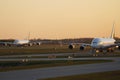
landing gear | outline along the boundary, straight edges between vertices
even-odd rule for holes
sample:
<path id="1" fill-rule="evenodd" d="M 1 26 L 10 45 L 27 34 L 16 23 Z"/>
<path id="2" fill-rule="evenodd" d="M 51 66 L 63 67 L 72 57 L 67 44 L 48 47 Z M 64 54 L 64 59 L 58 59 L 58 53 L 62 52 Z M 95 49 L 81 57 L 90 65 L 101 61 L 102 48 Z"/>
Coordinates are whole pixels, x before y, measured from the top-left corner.
<path id="1" fill-rule="evenodd" d="M 95 49 L 93 49 L 92 48 L 91 53 L 93 56 L 98 56 L 99 50 Z"/>
<path id="2" fill-rule="evenodd" d="M 94 56 L 105 56 L 106 54 L 106 56 L 114 54 L 113 55 L 115 54 L 113 53 L 115 48 L 113 46 L 112 48 L 102 49 L 103 48 L 99 49 L 94 49 L 94 47 L 91 51 L 91 54 Z"/>
<path id="3" fill-rule="evenodd" d="M 108 51 L 106 52 L 114 52 L 114 48 L 110 48 L 106 50 Z"/>

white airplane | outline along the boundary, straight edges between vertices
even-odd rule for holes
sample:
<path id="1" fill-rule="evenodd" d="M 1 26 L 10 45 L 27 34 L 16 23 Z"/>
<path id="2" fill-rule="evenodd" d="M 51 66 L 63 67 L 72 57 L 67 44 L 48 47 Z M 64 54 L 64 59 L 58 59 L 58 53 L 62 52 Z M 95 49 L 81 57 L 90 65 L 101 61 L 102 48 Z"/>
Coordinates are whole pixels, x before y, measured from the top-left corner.
<path id="1" fill-rule="evenodd" d="M 13 43 L 13 45 L 20 46 L 30 46 L 37 45 L 41 45 L 41 42 L 31 42 L 28 40 L 15 40 Z"/>
<path id="2" fill-rule="evenodd" d="M 115 43 L 116 41 L 114 38 L 114 33 L 115 35 L 114 28 L 114 23 L 113 26 L 111 34 L 109 38 L 94 38 L 91 43 L 92 44 L 85 44 L 85 43 L 80 46 L 80 50 L 84 50 L 86 46 L 88 46 L 92 47 L 92 52 L 104 52 L 102 51 L 106 52 L 108 51 L 108 52 L 111 51 L 109 52 L 113 52 L 116 47 L 120 47 L 120 46 L 119 46 Z M 69 45 L 69 49 L 70 47 L 72 50 L 73 47 L 72 46 L 74 45 Z"/>
<path id="3" fill-rule="evenodd" d="M 20 46 L 30 46 L 37 45 L 41 45 L 41 42 L 32 42 L 28 39 L 30 39 L 30 34 L 29 32 L 28 38 L 24 40 L 15 40 L 13 43 L 13 45 Z"/>
<path id="4" fill-rule="evenodd" d="M 15 40 L 13 43 L 13 45 L 20 46 L 22 46 L 25 45 L 23 46 L 27 45 L 32 46 L 30 45 L 29 44 L 30 41 L 28 40 Z"/>
<path id="5" fill-rule="evenodd" d="M 32 45 L 29 40 L 15 40 L 12 42 L 0 42 L 0 45 L 3 46 L 32 46 Z"/>
<path id="6" fill-rule="evenodd" d="M 30 42 L 29 38 L 30 36 L 30 32 L 28 38 L 28 39 L 23 40 L 19 40 L 17 39 L 13 41 L 15 42 L 0 42 L 1 45 L 8 46 L 26 46 L 39 45 L 42 43 L 40 42 Z"/>

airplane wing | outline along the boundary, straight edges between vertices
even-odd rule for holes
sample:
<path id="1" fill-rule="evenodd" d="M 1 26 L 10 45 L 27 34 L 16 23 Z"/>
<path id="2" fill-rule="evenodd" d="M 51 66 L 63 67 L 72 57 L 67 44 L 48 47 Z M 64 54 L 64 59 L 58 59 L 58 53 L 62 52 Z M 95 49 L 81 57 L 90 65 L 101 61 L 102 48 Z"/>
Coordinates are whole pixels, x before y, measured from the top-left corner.
<path id="1" fill-rule="evenodd" d="M 70 49 L 76 48 L 75 47 L 75 45 L 80 45 L 80 50 L 81 50 L 86 47 L 90 46 L 91 48 L 91 44 L 83 43 L 70 43 L 68 47 Z"/>
<path id="2" fill-rule="evenodd" d="M 0 46 L 9 46 L 13 44 L 12 42 L 0 42 Z"/>

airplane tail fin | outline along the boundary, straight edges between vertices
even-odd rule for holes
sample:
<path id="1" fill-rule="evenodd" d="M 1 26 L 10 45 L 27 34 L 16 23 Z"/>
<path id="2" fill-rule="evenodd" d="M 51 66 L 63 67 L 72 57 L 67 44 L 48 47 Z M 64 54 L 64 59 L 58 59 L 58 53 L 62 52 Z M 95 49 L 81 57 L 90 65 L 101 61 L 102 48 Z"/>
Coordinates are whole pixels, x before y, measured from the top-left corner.
<path id="1" fill-rule="evenodd" d="M 115 36 L 115 28 L 114 27 L 115 23 L 113 23 L 112 31 L 111 34 L 110 38 L 114 38 Z"/>
<path id="2" fill-rule="evenodd" d="M 29 32 L 27 40 L 31 39 L 30 38 L 30 32 Z"/>
<path id="3" fill-rule="evenodd" d="M 25 40 L 29 40 L 30 38 L 30 32 L 29 32 L 27 37 L 25 37 Z"/>

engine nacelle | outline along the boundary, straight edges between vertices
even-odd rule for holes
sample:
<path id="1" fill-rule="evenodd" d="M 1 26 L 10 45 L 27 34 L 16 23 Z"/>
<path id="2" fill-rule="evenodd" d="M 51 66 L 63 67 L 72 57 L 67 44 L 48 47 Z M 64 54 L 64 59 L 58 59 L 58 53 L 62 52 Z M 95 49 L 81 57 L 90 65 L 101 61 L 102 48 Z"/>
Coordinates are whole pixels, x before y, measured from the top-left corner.
<path id="1" fill-rule="evenodd" d="M 30 43 L 29 42 L 28 46 L 32 46 L 34 44 Z"/>
<path id="2" fill-rule="evenodd" d="M 119 51 L 120 50 L 120 46 L 118 46 Z"/>
<path id="3" fill-rule="evenodd" d="M 41 45 L 41 43 L 39 42 L 37 42 L 36 45 Z"/>
<path id="4" fill-rule="evenodd" d="M 85 48 L 85 46 L 80 46 L 80 50 L 84 50 Z"/>
<path id="5" fill-rule="evenodd" d="M 70 49 L 76 48 L 75 47 L 75 45 L 71 44 L 67 47 Z"/>
<path id="6" fill-rule="evenodd" d="M 115 47 L 117 48 L 115 49 L 119 49 L 120 51 L 120 45 L 119 45 Z"/>

